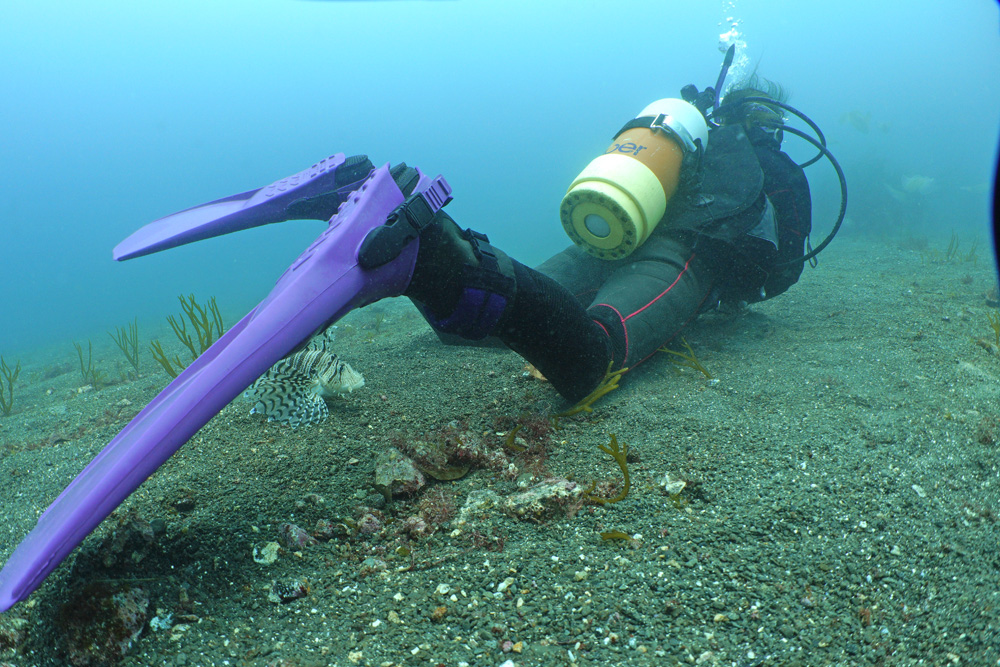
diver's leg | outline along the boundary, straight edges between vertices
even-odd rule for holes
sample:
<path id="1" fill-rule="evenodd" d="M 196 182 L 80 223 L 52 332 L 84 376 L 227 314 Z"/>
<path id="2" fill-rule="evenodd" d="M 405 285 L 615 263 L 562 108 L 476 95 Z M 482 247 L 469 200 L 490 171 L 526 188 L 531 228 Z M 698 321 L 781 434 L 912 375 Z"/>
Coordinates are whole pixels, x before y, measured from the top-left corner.
<path id="1" fill-rule="evenodd" d="M 602 260 L 587 253 L 575 245 L 571 245 L 534 268 L 539 272 L 553 279 L 572 293 L 583 305 L 590 305 L 600 287 L 616 268 L 618 262 Z"/>
<path id="2" fill-rule="evenodd" d="M 495 334 L 513 350 L 535 366 L 563 396 L 574 402 L 579 401 L 592 391 L 605 376 L 611 359 L 607 336 L 572 294 L 549 277 L 517 262 L 513 262 L 517 285 L 517 292 L 513 305 L 500 321 Z"/>
<path id="3" fill-rule="evenodd" d="M 652 236 L 627 259 L 615 261 L 616 269 L 599 290 L 587 312 L 608 334 L 615 367 L 633 367 L 655 352 L 695 318 L 711 295 L 718 271 L 716 263 L 699 255 L 686 240 L 662 234 Z"/>
<path id="4" fill-rule="evenodd" d="M 488 244 L 484 236 L 460 228 L 446 215 L 439 214 L 441 221 L 422 231 L 414 275 L 404 295 L 414 299 L 431 325 L 437 329 L 472 339 L 494 335 L 539 369 L 558 392 L 571 401 L 579 400 L 593 390 L 604 376 L 610 359 L 605 333 L 589 316 L 581 303 L 567 290 L 552 279 L 511 259 Z"/>

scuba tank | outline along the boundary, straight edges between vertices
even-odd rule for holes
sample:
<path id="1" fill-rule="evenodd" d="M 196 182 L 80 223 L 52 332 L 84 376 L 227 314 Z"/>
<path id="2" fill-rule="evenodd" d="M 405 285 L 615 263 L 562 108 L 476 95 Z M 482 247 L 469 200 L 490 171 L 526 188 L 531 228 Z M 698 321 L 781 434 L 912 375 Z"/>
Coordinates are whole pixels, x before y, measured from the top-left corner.
<path id="1" fill-rule="evenodd" d="M 606 151 L 590 162 L 571 184 L 560 205 L 560 218 L 566 233 L 582 249 L 601 259 L 613 260 L 627 256 L 646 240 L 663 216 L 670 199 L 677 190 L 683 168 L 688 164 L 697 164 L 697 158 L 703 154 L 708 142 L 708 126 L 702 113 L 693 105 L 681 99 L 667 98 L 653 102 L 622 128 Z"/>
<path id="2" fill-rule="evenodd" d="M 653 102 L 622 128 L 604 154 L 592 160 L 571 184 L 561 203 L 560 218 L 567 236 L 583 250 L 598 258 L 612 260 L 627 257 L 648 238 L 662 218 L 682 179 L 697 169 L 708 146 L 709 128 L 718 128 L 721 117 L 734 112 L 758 109 L 755 125 L 774 133 L 779 144 L 784 131 L 793 134 L 819 150 L 816 156 L 798 165 L 804 169 L 825 157 L 836 173 L 840 188 L 840 208 L 832 227 L 824 240 L 801 257 L 779 263 L 772 268 L 779 269 L 810 262 L 830 243 L 839 230 L 845 217 L 847 201 L 847 184 L 841 167 L 827 147 L 825 137 L 819 127 L 801 111 L 769 97 L 752 95 L 733 101 L 721 99 L 724 82 L 735 55 L 735 45 L 727 50 L 716 84 L 699 93 L 694 85 L 685 86 L 681 92 L 683 99 L 666 98 Z M 788 112 L 808 125 L 815 137 L 786 123 L 778 109 Z"/>

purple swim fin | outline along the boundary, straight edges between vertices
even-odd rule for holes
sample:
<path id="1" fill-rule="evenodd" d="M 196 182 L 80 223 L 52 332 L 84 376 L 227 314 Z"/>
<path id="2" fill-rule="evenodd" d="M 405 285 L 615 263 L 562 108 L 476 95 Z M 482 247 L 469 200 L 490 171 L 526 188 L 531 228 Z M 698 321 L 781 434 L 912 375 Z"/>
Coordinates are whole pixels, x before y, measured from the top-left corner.
<path id="1" fill-rule="evenodd" d="M 18 546 L 0 572 L 0 612 L 25 598 L 136 488 L 213 417 L 265 371 L 321 327 L 335 321 L 353 309 L 386 297 L 400 295 L 410 282 L 420 239 L 411 239 L 392 260 L 370 269 L 358 266 L 358 250 L 369 232 L 385 224 L 388 216 L 399 208 L 406 220 L 410 210 L 401 208 L 404 198 L 387 165 L 375 170 L 353 193 L 343 193 L 333 174 L 345 161 L 339 154 L 325 170 L 315 166 L 291 179 L 304 177 L 282 192 L 278 185 L 266 188 L 216 202 L 159 220 L 133 235 L 115 251 L 119 257 L 137 256 L 190 241 L 292 217 L 287 208 L 317 206 L 325 193 L 345 199 L 326 229 L 282 275 L 269 295 L 176 378 L 127 425 L 66 488 L 40 517 L 37 525 Z M 442 176 L 432 180 L 421 173 L 413 195 L 404 202 L 432 215 L 450 200 L 450 188 Z M 282 208 L 264 203 L 276 201 L 276 197 L 286 197 Z"/>
<path id="2" fill-rule="evenodd" d="M 113 252 L 114 260 L 129 259 L 185 244 L 245 229 L 293 219 L 329 220 L 336 212 L 338 207 L 371 171 L 374 165 L 364 156 L 346 157 L 342 152 L 320 161 L 307 169 L 264 187 L 217 200 L 179 212 L 145 225 L 116 246 Z"/>

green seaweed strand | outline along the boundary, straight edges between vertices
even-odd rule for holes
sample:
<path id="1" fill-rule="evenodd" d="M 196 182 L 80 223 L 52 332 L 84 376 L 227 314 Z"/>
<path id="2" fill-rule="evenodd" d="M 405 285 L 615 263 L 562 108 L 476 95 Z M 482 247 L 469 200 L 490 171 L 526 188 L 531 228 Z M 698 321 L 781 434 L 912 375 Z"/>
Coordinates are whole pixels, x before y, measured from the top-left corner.
<path id="1" fill-rule="evenodd" d="M 994 332 L 995 336 L 995 344 L 1000 348 L 1000 312 L 995 315 L 987 311 L 987 317 L 990 325 Z"/>
<path id="2" fill-rule="evenodd" d="M 3 387 L 0 385 L 0 413 L 4 416 L 10 416 L 13 406 L 13 384 L 17 379 L 21 369 L 21 364 L 19 360 L 16 363 L 14 370 L 12 371 L 1 355 L 0 357 L 0 373 L 2 373 L 6 386 L 6 398 Z"/>
<path id="3" fill-rule="evenodd" d="M 191 336 L 187 331 L 187 325 L 183 316 L 177 318 L 172 315 L 166 317 L 169 325 L 170 325 L 178 339 L 189 349 L 192 359 L 197 359 L 198 351 Z M 183 296 L 181 298 L 183 303 Z"/>
<path id="4" fill-rule="evenodd" d="M 624 478 L 624 484 L 622 489 L 618 495 L 612 498 L 603 498 L 596 496 L 590 494 L 596 486 L 596 482 L 594 482 L 585 494 L 587 499 L 600 504 L 615 503 L 619 502 L 626 497 L 630 489 L 630 477 L 627 462 L 627 458 L 628 446 L 624 442 L 620 448 L 615 434 L 610 434 L 610 441 L 608 446 L 598 445 L 601 450 L 610 455 L 619 465 L 622 471 Z"/>
<path id="5" fill-rule="evenodd" d="M 957 233 L 952 232 L 948 247 L 945 253 L 945 262 L 950 263 L 958 258 L 958 255 L 960 243 Z"/>
<path id="6" fill-rule="evenodd" d="M 134 371 L 137 380 L 139 376 L 139 348 L 137 318 L 126 327 L 116 327 L 116 334 L 108 332 L 131 365 Z"/>
<path id="7" fill-rule="evenodd" d="M 207 350 L 222 333 L 223 329 L 222 318 L 217 305 L 215 297 L 210 298 L 206 307 L 197 304 L 192 293 L 186 301 L 182 294 L 179 298 L 184 313 L 192 324 L 198 339 L 199 352 L 195 353 L 193 345 L 189 345 L 192 350 L 193 358 Z"/>
<path id="8" fill-rule="evenodd" d="M 611 372 L 612 362 L 609 362 L 604 378 L 593 391 L 568 410 L 553 415 L 554 428 L 558 428 L 558 420 L 561 418 L 571 416 L 584 411 L 589 412 L 593 411 L 592 405 L 599 399 L 608 393 L 618 388 L 620 380 L 623 374 L 629 370 L 627 367 Z"/>
<path id="9" fill-rule="evenodd" d="M 504 442 L 505 447 L 516 452 L 523 452 L 527 450 L 527 448 L 516 444 L 515 440 L 518 432 L 524 425 L 519 423 L 513 427 L 513 428 L 507 435 Z"/>
<path id="10" fill-rule="evenodd" d="M 182 344 L 189 350 L 192 361 L 207 350 L 224 332 L 224 324 L 215 297 L 211 297 L 205 307 L 197 303 L 195 298 L 192 294 L 186 297 L 182 295 L 178 296 L 182 309 L 181 317 L 167 316 L 167 321 Z M 173 359 L 167 357 L 159 341 L 152 341 L 149 347 L 154 358 L 170 376 L 175 378 L 187 366 L 176 354 Z M 189 333 L 187 327 L 188 322 L 191 324 L 194 334 Z"/>
<path id="11" fill-rule="evenodd" d="M 673 360 L 676 365 L 687 367 L 702 373 L 708 379 L 713 379 L 712 375 L 702 364 L 695 354 L 690 344 L 683 338 L 681 338 L 682 345 L 686 348 L 687 352 L 682 352 L 671 349 L 667 347 L 663 347 L 658 350 L 675 356 Z"/>
<path id="12" fill-rule="evenodd" d="M 163 367 L 170 377 L 175 378 L 185 367 L 185 365 L 176 354 L 173 360 L 168 358 L 162 348 L 161 344 L 157 339 L 150 342 L 150 350 L 154 359 Z"/>
<path id="13" fill-rule="evenodd" d="M 102 373 L 93 367 L 92 352 L 92 343 L 88 338 L 88 353 L 86 363 L 84 360 L 81 344 L 74 342 L 73 344 L 78 353 L 80 364 L 82 381 L 86 384 L 90 384 L 96 389 L 101 388 L 105 383 L 105 379 Z"/>

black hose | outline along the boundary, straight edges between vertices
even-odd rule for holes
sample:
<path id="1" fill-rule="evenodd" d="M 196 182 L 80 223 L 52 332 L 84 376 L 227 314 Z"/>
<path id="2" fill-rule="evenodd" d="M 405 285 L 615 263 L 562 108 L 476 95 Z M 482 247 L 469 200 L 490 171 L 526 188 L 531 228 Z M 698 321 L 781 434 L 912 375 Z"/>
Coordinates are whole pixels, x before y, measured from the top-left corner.
<path id="1" fill-rule="evenodd" d="M 814 257 L 830 243 L 840 228 L 845 217 L 847 204 L 847 188 L 846 179 L 841 167 L 835 158 L 825 145 L 803 131 L 775 122 L 763 122 L 759 125 L 790 132 L 810 143 L 820 151 L 816 159 L 820 157 L 826 157 L 835 170 L 839 180 L 841 191 L 841 204 L 837 219 L 829 235 L 815 248 L 801 258 L 774 265 L 773 269 L 781 269 L 808 261 Z M 814 159 L 801 166 L 807 166 L 816 161 Z"/>
<path id="2" fill-rule="evenodd" d="M 741 105 L 748 103 L 758 103 L 781 108 L 795 115 L 808 125 L 816 134 L 822 148 L 826 148 L 826 141 L 825 136 L 819 127 L 807 116 L 802 112 L 787 104 L 764 96 L 748 96 L 734 102 L 717 107 L 713 110 L 713 116 L 717 114 L 720 109 L 724 112 L 735 109 Z M 799 165 L 802 169 L 813 164 L 824 156 L 822 149 L 818 154 L 809 160 Z M 774 124 L 781 129 L 785 129 L 785 126 L 781 124 Z"/>

